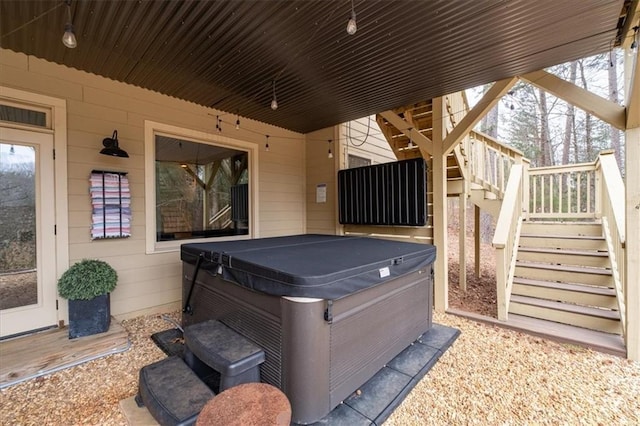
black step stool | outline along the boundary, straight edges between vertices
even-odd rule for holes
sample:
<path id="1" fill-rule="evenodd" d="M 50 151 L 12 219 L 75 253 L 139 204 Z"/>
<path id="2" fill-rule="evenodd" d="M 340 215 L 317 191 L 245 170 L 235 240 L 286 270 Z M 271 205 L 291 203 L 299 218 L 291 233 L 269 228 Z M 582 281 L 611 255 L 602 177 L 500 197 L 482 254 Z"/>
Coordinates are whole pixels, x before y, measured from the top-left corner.
<path id="1" fill-rule="evenodd" d="M 196 418 L 206 403 L 215 396 L 214 392 L 198 378 L 196 374 L 189 368 L 181 358 L 173 356 L 141 368 L 139 375 L 139 389 L 135 399 L 138 406 L 145 406 L 159 424 L 165 426 L 183 426 L 195 424 Z"/>
<path id="2" fill-rule="evenodd" d="M 145 406 L 157 422 L 164 426 L 180 426 L 193 425 L 199 413 L 207 402 L 216 395 L 204 381 L 214 371 L 220 374 L 219 392 L 239 384 L 260 381 L 259 365 L 265 360 L 265 354 L 261 348 L 218 321 L 212 320 L 186 327 L 184 331 L 185 345 L 185 361 L 178 357 L 170 357 L 144 367 L 140 371 L 138 393 L 135 398 L 138 406 Z"/>
<path id="3" fill-rule="evenodd" d="M 258 346 L 220 322 L 215 319 L 187 326 L 184 331 L 185 349 L 184 355 L 186 364 L 203 380 L 210 375 L 212 370 L 220 374 L 218 393 L 239 384 L 254 382 L 260 382 L 260 365 L 265 359 L 264 351 Z"/>

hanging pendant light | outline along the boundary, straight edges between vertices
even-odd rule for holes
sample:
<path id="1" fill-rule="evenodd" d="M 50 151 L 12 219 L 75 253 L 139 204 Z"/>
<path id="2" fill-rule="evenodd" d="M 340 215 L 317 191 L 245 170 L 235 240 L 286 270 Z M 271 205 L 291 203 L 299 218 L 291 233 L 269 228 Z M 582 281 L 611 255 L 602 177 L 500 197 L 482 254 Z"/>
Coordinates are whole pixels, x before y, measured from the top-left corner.
<path id="1" fill-rule="evenodd" d="M 333 158 L 333 154 L 331 149 L 331 145 L 332 141 L 330 138 L 328 141 L 329 145 L 328 154 L 328 158 L 331 159 Z"/>
<path id="2" fill-rule="evenodd" d="M 77 47 L 77 41 L 74 28 L 71 17 L 71 0 L 66 0 L 68 18 L 64 28 L 65 30 L 62 39 L 63 44 L 68 48 L 72 49 Z"/>
<path id="3" fill-rule="evenodd" d="M 270 107 L 271 107 L 272 110 L 277 110 L 278 106 L 277 97 L 276 99 L 275 83 L 275 79 L 272 84 L 273 91 L 273 95 Z"/>
<path id="4" fill-rule="evenodd" d="M 352 9 L 350 18 L 347 25 L 346 30 L 349 35 L 353 35 L 355 34 L 357 30 L 356 15 L 354 7 L 353 0 L 351 2 Z"/>
<path id="5" fill-rule="evenodd" d="M 269 135 L 265 135 L 266 137 L 265 151 L 268 152 L 269 152 L 270 149 L 269 144 Z"/>

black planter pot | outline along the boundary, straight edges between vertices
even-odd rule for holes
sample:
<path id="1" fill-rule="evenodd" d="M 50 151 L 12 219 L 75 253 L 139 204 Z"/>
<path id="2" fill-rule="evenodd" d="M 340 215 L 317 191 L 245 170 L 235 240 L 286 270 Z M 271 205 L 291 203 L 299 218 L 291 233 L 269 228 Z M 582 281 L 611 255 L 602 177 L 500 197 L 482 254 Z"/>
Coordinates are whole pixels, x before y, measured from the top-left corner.
<path id="1" fill-rule="evenodd" d="M 69 338 L 72 339 L 79 337 L 87 336 L 108 331 L 110 323 L 110 294 L 105 294 L 90 300 L 68 300 L 69 312 Z"/>

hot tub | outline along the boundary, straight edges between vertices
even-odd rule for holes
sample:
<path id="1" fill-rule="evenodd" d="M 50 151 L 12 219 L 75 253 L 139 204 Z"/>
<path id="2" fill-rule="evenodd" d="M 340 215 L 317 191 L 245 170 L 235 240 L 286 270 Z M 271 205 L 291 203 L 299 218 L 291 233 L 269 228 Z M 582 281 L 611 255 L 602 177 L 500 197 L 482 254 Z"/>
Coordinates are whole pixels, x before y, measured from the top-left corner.
<path id="1" fill-rule="evenodd" d="M 432 297 L 432 267 L 437 250 L 431 245 L 356 237 L 313 235 L 294 236 L 214 243 L 195 243 L 182 245 L 183 277 L 184 326 L 216 318 L 265 349 L 266 361 L 261 367 L 261 380 L 280 388 L 292 402 L 292 422 L 307 424 L 319 420 L 370 378 L 389 361 L 431 327 Z"/>

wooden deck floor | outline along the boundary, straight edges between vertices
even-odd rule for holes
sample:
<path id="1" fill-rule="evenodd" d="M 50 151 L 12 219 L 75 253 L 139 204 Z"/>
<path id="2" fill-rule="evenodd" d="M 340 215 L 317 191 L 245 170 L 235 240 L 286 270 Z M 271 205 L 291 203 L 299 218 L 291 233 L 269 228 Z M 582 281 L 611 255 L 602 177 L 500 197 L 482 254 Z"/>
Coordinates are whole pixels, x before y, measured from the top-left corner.
<path id="1" fill-rule="evenodd" d="M 50 330 L 22 337 L 0 342 L 0 389 L 32 378 L 48 374 L 108 355 L 125 351 L 129 349 L 130 343 L 127 332 L 113 317 L 109 331 L 105 333 L 69 340 L 67 328 Z"/>
<path id="2" fill-rule="evenodd" d="M 476 321 L 494 325 L 542 337 L 547 339 L 589 348 L 593 350 L 618 356 L 625 358 L 627 354 L 623 339 L 618 335 L 596 331 L 549 321 L 513 314 L 509 314 L 509 320 L 505 322 L 500 321 L 495 318 L 485 316 L 456 309 L 449 308 L 447 313 L 467 318 Z"/>

